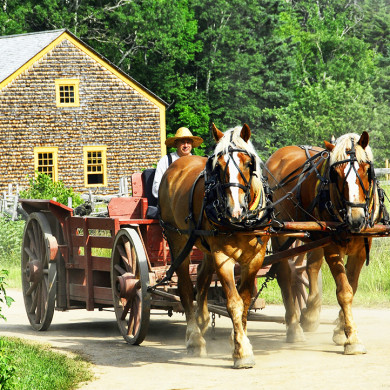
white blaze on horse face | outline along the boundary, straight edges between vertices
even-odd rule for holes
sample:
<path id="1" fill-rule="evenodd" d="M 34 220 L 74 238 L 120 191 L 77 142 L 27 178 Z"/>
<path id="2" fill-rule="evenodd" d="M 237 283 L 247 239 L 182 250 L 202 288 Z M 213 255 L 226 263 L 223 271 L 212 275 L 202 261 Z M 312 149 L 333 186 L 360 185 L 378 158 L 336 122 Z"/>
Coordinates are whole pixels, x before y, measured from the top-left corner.
<path id="1" fill-rule="evenodd" d="M 345 169 L 344 170 L 344 176 L 346 177 L 346 181 L 348 185 L 349 193 L 349 200 L 350 202 L 359 203 L 359 186 L 357 182 L 357 177 L 356 172 L 357 172 L 359 168 L 359 164 L 355 160 L 354 165 L 354 170 L 350 165 L 350 163 L 346 165 Z"/>
<path id="2" fill-rule="evenodd" d="M 240 160 L 238 157 L 238 152 L 233 152 L 231 155 L 234 160 L 236 164 L 235 165 L 232 161 L 229 165 L 229 183 L 234 184 L 238 184 L 239 182 L 238 177 L 239 179 L 240 174 L 237 168 L 240 164 Z M 230 189 L 232 195 L 233 203 L 233 208 L 231 213 L 233 218 L 240 218 L 242 211 L 242 207 L 240 206 L 239 195 L 239 187 L 231 186 Z M 224 155 L 225 162 L 228 163 L 229 155 Z"/>
<path id="3" fill-rule="evenodd" d="M 348 163 L 344 170 L 344 174 L 346 177 L 346 181 L 348 185 L 349 197 L 349 201 L 353 203 L 361 203 L 359 195 L 359 185 L 357 181 L 357 176 L 356 172 L 357 172 L 359 168 L 359 164 L 355 161 L 354 164 L 356 171 L 350 167 Z M 353 207 L 347 206 L 347 218 L 350 225 L 358 224 L 358 226 L 362 227 L 362 222 L 364 219 L 364 209 L 360 207 Z"/>

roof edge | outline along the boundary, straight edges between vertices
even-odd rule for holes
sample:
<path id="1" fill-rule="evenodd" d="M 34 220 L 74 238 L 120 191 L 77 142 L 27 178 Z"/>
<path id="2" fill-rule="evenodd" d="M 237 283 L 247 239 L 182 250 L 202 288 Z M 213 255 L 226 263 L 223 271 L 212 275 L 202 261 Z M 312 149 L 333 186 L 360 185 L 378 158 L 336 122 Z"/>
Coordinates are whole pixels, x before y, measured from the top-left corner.
<path id="1" fill-rule="evenodd" d="M 61 33 L 45 47 L 14 72 L 3 80 L 0 80 L 0 91 L 20 74 L 57 45 L 65 38 L 69 38 L 78 48 L 88 55 L 98 60 L 98 62 L 108 70 L 115 74 L 124 81 L 128 80 L 131 86 L 140 92 L 144 92 L 154 100 L 165 108 L 168 108 L 168 103 L 152 92 L 150 90 L 134 79 L 90 46 L 80 39 L 67 29 L 59 29 L 55 30 L 51 30 L 33 33 L 17 34 L 5 36 L 0 36 L 0 39 L 27 35 L 50 33 L 50 32 L 55 33 L 56 32 Z"/>

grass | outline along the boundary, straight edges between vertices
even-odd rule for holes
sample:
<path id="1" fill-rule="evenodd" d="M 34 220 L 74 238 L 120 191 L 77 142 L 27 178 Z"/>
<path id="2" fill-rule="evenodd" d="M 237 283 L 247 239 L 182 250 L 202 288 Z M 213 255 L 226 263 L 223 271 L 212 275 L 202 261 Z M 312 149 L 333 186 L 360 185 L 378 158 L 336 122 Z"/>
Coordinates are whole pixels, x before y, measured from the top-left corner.
<path id="1" fill-rule="evenodd" d="M 22 240 L 25 221 L 21 220 L 13 221 L 6 217 L 0 217 L 0 269 L 7 269 L 9 272 L 9 276 L 7 282 L 8 287 L 17 288 L 21 288 L 21 271 L 20 267 L 21 249 Z"/>
<path id="2" fill-rule="evenodd" d="M 29 390 L 33 389 L 48 390 L 65 390 L 76 389 L 80 383 L 90 381 L 93 376 L 90 370 L 90 364 L 77 355 L 73 357 L 58 353 L 53 352 L 50 346 L 35 344 L 15 338 L 3 338 L 3 350 L 11 359 L 10 364 L 16 369 L 12 378 L 12 388 L 20 390 Z"/>

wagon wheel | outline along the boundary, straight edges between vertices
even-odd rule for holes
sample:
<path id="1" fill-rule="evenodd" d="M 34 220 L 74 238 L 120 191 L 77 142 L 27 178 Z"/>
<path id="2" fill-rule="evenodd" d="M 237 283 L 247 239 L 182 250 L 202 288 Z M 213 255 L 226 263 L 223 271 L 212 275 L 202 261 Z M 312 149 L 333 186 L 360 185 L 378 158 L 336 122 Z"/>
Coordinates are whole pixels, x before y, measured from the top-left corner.
<path id="1" fill-rule="evenodd" d="M 31 213 L 28 219 L 25 226 L 23 238 L 21 258 L 21 267 L 22 285 L 25 307 L 28 318 L 33 328 L 40 331 L 46 330 L 50 326 L 53 316 L 55 306 L 57 273 L 55 260 L 58 248 L 56 239 L 52 234 L 48 220 L 41 212 Z"/>
<path id="2" fill-rule="evenodd" d="M 303 309 L 306 308 L 309 292 L 309 282 L 308 275 L 306 271 L 306 264 L 307 262 L 305 253 L 288 260 L 291 271 L 292 277 L 292 291 L 295 305 L 300 316 Z M 318 275 L 318 284 L 320 293 L 322 296 L 322 274 L 321 269 Z"/>
<path id="3" fill-rule="evenodd" d="M 148 264 L 141 240 L 138 234 L 134 229 L 128 228 L 123 228 L 117 234 L 114 242 L 111 261 L 111 283 L 113 294 L 114 309 L 120 331 L 125 340 L 130 344 L 140 344 L 145 339 L 149 324 L 150 314 L 151 296 L 147 289 L 149 282 Z"/>

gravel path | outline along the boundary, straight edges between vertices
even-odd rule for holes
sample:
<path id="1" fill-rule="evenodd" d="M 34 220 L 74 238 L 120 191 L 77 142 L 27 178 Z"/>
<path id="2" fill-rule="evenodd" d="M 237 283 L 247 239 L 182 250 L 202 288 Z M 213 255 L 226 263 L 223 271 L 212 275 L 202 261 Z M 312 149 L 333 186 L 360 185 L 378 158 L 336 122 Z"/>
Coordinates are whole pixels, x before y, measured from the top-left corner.
<path id="1" fill-rule="evenodd" d="M 187 356 L 184 345 L 185 321 L 183 316 L 175 315 L 170 318 L 164 314 L 152 312 L 151 323 L 147 338 L 141 346 L 128 346 L 119 334 L 113 312 L 89 312 L 82 310 L 67 312 L 55 312 L 51 327 L 45 332 L 36 332 L 30 327 L 24 308 L 22 292 L 10 289 L 7 293 L 17 301 L 8 309 L 3 309 L 8 321 L 0 323 L 0 335 L 19 337 L 50 344 L 56 349 L 81 353 L 93 362 L 96 380 L 84 385 L 82 389 L 104 390 L 109 389 L 166 390 L 181 389 L 268 390 L 341 389 L 390 389 L 390 309 L 354 309 L 355 320 L 359 328 L 359 333 L 368 351 L 367 355 L 353 356 L 343 356 L 343 347 L 335 346 L 331 340 L 333 326 L 328 323 L 336 317 L 338 309 L 334 307 L 323 308 L 322 323 L 316 333 L 308 333 L 306 342 L 294 345 L 285 343 L 285 325 L 272 322 L 250 322 L 248 334 L 253 346 L 256 362 L 255 368 L 246 370 L 233 370 L 229 342 L 231 324 L 228 318 L 216 318 L 215 340 L 211 336 L 211 331 L 207 332 L 208 357 L 201 359 Z M 272 315 L 284 315 L 282 306 L 267 306 L 262 313 Z"/>

